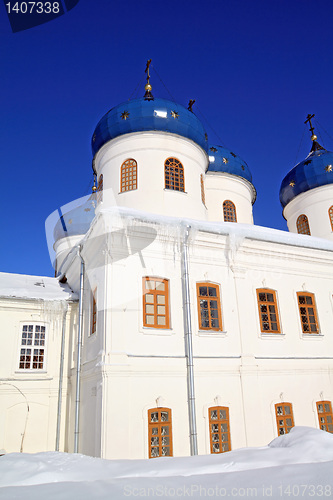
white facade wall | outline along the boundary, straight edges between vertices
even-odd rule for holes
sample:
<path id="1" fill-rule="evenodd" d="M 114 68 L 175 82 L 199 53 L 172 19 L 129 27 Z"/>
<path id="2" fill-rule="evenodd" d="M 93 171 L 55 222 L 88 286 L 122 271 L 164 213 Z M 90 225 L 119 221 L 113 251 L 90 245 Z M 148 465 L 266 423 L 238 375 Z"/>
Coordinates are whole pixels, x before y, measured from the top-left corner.
<path id="1" fill-rule="evenodd" d="M 237 222 L 249 224 L 253 224 L 253 213 L 252 206 L 255 200 L 256 193 L 252 185 L 245 179 L 226 173 L 209 171 L 206 175 L 205 182 L 205 193 L 207 212 L 207 220 L 214 221 L 223 221 L 223 202 L 229 200 L 235 203 Z"/>
<path id="2" fill-rule="evenodd" d="M 235 243 L 233 235 L 219 235 L 192 229 L 190 233 L 189 264 L 198 442 L 199 454 L 210 453 L 208 408 L 217 405 L 230 407 L 231 448 L 264 445 L 278 435 L 277 431 L 274 405 L 281 401 L 293 403 L 295 425 L 319 426 L 315 402 L 322 399 L 333 400 L 332 378 L 333 366 L 333 338 L 330 334 L 333 311 L 332 292 L 332 252 L 264 241 L 257 241 L 247 237 Z M 148 410 L 157 406 L 171 408 L 173 417 L 173 451 L 175 456 L 190 455 L 184 347 L 184 330 L 180 256 L 182 233 L 178 225 L 151 223 L 106 213 L 100 214 L 83 246 L 82 254 L 86 267 L 85 327 L 82 363 L 82 397 L 80 427 L 80 452 L 107 458 L 148 458 Z M 169 279 L 170 329 L 156 329 L 143 327 L 142 279 L 145 275 Z M 196 291 L 196 283 L 203 281 L 218 284 L 220 288 L 223 332 L 199 331 Z M 261 333 L 256 292 L 257 288 L 275 289 L 280 318 L 281 334 Z M 299 290 L 315 293 L 320 334 L 302 334 L 296 294 Z M 96 284 L 97 290 L 98 323 L 96 334 L 90 335 L 89 297 Z M 99 252 L 88 244 L 90 239 L 99 242 Z"/>
<path id="3" fill-rule="evenodd" d="M 95 166 L 98 178 L 103 173 L 103 202 L 97 206 L 96 213 L 100 210 L 113 206 L 126 207 L 163 215 L 190 217 L 201 220 L 206 220 L 206 209 L 201 200 L 201 190 L 200 175 L 205 173 L 208 163 L 208 156 L 202 148 L 190 140 L 173 134 L 156 131 L 149 132 L 138 132 L 118 137 L 110 141 L 99 150 L 95 157 Z M 181 162 L 184 168 L 185 192 L 176 191 L 165 188 L 164 161 L 170 157 L 175 157 Z M 137 189 L 126 192 L 121 192 L 120 180 L 121 166 L 124 161 L 131 158 L 137 161 L 138 180 Z"/>
<path id="4" fill-rule="evenodd" d="M 333 204 L 333 184 L 328 184 L 328 185 L 317 187 L 299 195 L 288 203 L 284 209 L 283 214 L 287 222 L 289 231 L 297 233 L 297 218 L 303 214 L 307 216 L 309 224 L 311 235 L 331 240 L 333 239 L 333 231 L 328 211 Z"/>
<path id="5" fill-rule="evenodd" d="M 61 342 L 64 313 L 66 316 L 66 350 L 62 397 L 62 413 L 60 435 L 60 444 L 61 450 L 65 450 L 67 410 L 68 402 L 67 394 L 69 341 L 71 337 L 70 332 L 75 332 L 76 316 L 76 304 L 68 302 L 68 309 L 66 313 L 66 301 L 49 301 L 14 298 L 0 298 L 0 316 L 1 328 L 0 332 L 1 354 L 0 377 L 0 448 L 8 452 L 17 452 L 21 451 L 30 453 L 55 450 L 57 418 Z M 19 365 L 22 331 L 22 324 L 46 326 L 45 360 L 43 369 L 37 370 L 20 369 Z"/>

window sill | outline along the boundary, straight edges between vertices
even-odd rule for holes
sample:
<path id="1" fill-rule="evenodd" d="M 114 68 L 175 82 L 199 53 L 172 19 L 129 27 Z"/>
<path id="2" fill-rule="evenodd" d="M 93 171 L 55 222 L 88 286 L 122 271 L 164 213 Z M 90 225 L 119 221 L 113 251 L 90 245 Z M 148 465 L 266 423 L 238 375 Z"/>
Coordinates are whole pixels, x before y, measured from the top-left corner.
<path id="1" fill-rule="evenodd" d="M 118 192 L 118 195 L 123 195 L 121 194 L 129 193 L 135 191 L 136 191 L 139 189 L 137 188 L 129 190 L 125 191 L 122 191 Z"/>
<path id="2" fill-rule="evenodd" d="M 301 336 L 302 340 L 303 339 L 317 338 L 322 339 L 324 336 L 324 334 L 320 333 L 302 333 Z"/>
<path id="3" fill-rule="evenodd" d="M 264 339 L 267 338 L 271 339 L 275 339 L 279 338 L 283 339 L 287 336 L 283 333 L 276 333 L 270 332 L 264 333 L 266 332 L 261 332 L 260 334 L 260 338 Z"/>
<path id="4" fill-rule="evenodd" d="M 142 328 L 142 332 L 143 334 L 154 335 L 160 335 L 169 336 L 174 334 L 172 328 L 161 328 L 147 327 L 143 326 Z"/>
<path id="5" fill-rule="evenodd" d="M 198 330 L 197 333 L 198 336 L 207 337 L 222 338 L 227 336 L 227 331 L 209 330 Z"/>
<path id="6" fill-rule="evenodd" d="M 43 376 L 47 374 L 47 370 L 29 369 L 16 369 L 14 373 L 18 375 L 31 375 L 31 374 L 35 375 L 40 374 Z"/>
<path id="7" fill-rule="evenodd" d="M 171 192 L 178 193 L 185 195 L 189 194 L 185 191 L 183 191 L 167 188 L 162 189 L 167 192 Z"/>

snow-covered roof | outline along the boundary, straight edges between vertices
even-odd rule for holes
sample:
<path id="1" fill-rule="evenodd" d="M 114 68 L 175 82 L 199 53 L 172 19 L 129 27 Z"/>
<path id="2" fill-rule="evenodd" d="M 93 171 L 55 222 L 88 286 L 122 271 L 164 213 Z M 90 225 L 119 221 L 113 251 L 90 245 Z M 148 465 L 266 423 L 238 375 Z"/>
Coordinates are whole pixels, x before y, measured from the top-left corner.
<path id="1" fill-rule="evenodd" d="M 72 292 L 68 285 L 59 283 L 57 278 L 38 276 L 25 275 L 5 273 L 0 273 L 0 297 L 12 297 L 19 298 L 36 299 L 48 301 L 57 300 L 74 300 L 78 298 L 76 294 Z"/>

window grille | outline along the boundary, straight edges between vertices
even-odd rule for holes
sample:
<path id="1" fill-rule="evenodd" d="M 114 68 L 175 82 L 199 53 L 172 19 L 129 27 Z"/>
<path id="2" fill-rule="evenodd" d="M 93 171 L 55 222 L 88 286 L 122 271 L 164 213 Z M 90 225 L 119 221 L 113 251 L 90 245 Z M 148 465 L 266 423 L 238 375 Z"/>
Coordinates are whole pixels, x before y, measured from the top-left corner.
<path id="1" fill-rule="evenodd" d="M 222 331 L 221 305 L 220 300 L 219 290 L 219 286 L 217 285 L 205 282 L 197 283 L 197 297 L 198 309 L 199 329 L 204 330 L 213 330 Z"/>
<path id="2" fill-rule="evenodd" d="M 148 420 L 149 458 L 152 458 L 164 456 L 172 456 L 173 452 L 172 447 L 172 422 L 171 409 L 167 408 L 156 408 L 148 410 Z"/>
<path id="3" fill-rule="evenodd" d="M 137 189 L 137 164 L 136 160 L 132 159 L 128 159 L 121 165 L 121 186 L 120 188 L 121 192 L 131 191 Z"/>
<path id="4" fill-rule="evenodd" d="M 184 169 L 182 163 L 177 159 L 172 157 L 165 160 L 165 189 L 175 190 L 183 192 L 185 191 L 184 180 Z"/>
<path id="5" fill-rule="evenodd" d="M 223 203 L 223 217 L 225 222 L 237 222 L 236 209 L 236 208 L 233 202 L 229 200 L 225 200 Z"/>
<path id="6" fill-rule="evenodd" d="M 45 341 L 46 327 L 42 325 L 32 324 L 22 324 L 19 369 L 28 369 L 39 370 L 44 368 Z"/>
<path id="7" fill-rule="evenodd" d="M 261 332 L 266 333 L 281 333 L 280 326 L 277 303 L 276 294 L 275 290 L 264 289 L 257 289 L 257 295 L 259 315 L 260 320 Z"/>
<path id="8" fill-rule="evenodd" d="M 230 437 L 229 409 L 228 407 L 216 406 L 208 409 L 209 415 L 210 442 L 211 453 L 221 453 L 226 452 L 231 450 Z"/>
<path id="9" fill-rule="evenodd" d="M 156 328 L 169 328 L 169 303 L 168 284 L 168 280 L 160 278 L 150 277 L 143 277 L 143 325 L 147 327 Z"/>
<path id="10" fill-rule="evenodd" d="M 302 214 L 297 219 L 296 225 L 297 227 L 297 231 L 300 235 L 301 234 L 311 235 L 310 230 L 308 219 L 306 215 Z"/>
<path id="11" fill-rule="evenodd" d="M 275 409 L 278 435 L 283 435 L 289 433 L 294 424 L 292 405 L 293 404 L 284 402 L 282 403 L 275 404 Z"/>

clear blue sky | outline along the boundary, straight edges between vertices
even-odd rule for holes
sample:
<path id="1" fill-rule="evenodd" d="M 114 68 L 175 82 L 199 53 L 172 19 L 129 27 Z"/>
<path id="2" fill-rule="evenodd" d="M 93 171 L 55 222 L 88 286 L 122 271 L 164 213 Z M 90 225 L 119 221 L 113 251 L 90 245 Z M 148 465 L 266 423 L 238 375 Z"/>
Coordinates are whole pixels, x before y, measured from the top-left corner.
<path id="1" fill-rule="evenodd" d="M 60 18 L 32 29 L 12 34 L 4 4 L 0 4 L 1 62 L 1 134 L 2 194 L 1 198 L 2 230 L 0 253 L 0 271 L 41 275 L 53 275 L 46 245 L 44 223 L 48 215 L 60 206 L 90 192 L 92 180 L 90 140 L 97 122 L 110 108 L 131 97 L 144 73 L 146 59 L 152 58 L 154 67 L 177 102 L 187 106 L 189 98 L 196 99 L 194 110 L 203 120 L 211 142 L 224 145 L 242 157 L 249 165 L 258 194 L 254 209 L 255 224 L 287 230 L 278 197 L 281 180 L 288 171 L 308 154 L 311 146 L 310 136 L 304 124 L 307 113 L 315 113 L 321 128 L 317 128 L 319 140 L 327 149 L 333 150 L 333 112 L 332 108 L 333 54 L 333 0 L 176 0 L 148 2 L 133 0 L 81 0 L 76 7 Z M 152 81 L 155 96 L 170 97 L 153 70 Z"/>

